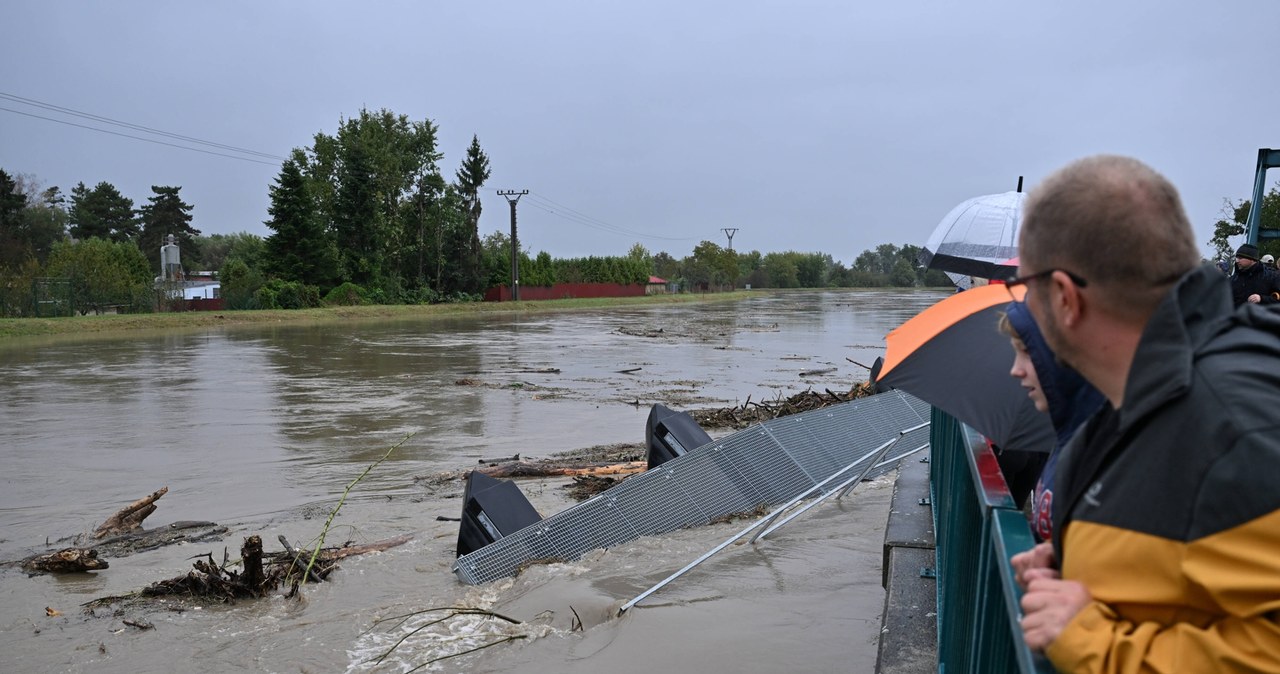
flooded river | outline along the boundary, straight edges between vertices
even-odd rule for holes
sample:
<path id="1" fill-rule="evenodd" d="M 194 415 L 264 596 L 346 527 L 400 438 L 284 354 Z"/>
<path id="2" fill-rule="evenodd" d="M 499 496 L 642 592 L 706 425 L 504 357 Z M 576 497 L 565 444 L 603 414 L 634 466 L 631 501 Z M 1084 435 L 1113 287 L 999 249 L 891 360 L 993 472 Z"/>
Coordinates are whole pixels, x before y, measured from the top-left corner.
<path id="1" fill-rule="evenodd" d="M 111 569 L 93 574 L 29 577 L 13 566 L 0 567 L 0 672 L 400 672 L 436 658 L 511 638 L 472 654 L 437 661 L 424 671 L 469 672 L 860 671 L 873 668 L 881 602 L 879 560 L 890 485 L 886 480 L 862 485 L 845 502 L 817 508 L 756 546 L 735 546 L 618 619 L 616 607 L 742 528 L 741 522 L 685 530 L 593 553 L 575 563 L 533 567 L 514 579 L 470 588 L 450 574 L 458 523 L 435 519 L 459 515 L 461 484 L 414 480 L 471 467 L 482 457 L 536 457 L 603 444 L 642 442 L 649 406 L 658 401 L 677 409 L 715 407 L 787 396 L 808 389 L 847 390 L 880 352 L 886 332 L 941 297 L 943 293 L 864 290 L 762 294 L 733 302 L 269 327 L 242 327 L 175 334 L 0 342 L 0 561 L 18 560 L 91 529 L 122 506 L 167 485 L 147 528 L 182 520 L 213 520 L 232 529 L 223 541 L 177 545 L 110 561 Z M 223 604 L 104 608 L 86 616 L 80 604 L 186 573 L 196 555 L 235 556 L 245 535 L 260 534 L 270 552 L 281 534 L 297 545 L 313 544 L 348 483 L 405 437 L 403 444 L 351 490 L 326 542 L 370 542 L 410 532 L 412 542 L 385 552 L 346 559 L 328 583 L 304 587 L 301 600 L 279 598 Z M 521 488 L 545 516 L 569 506 L 561 478 L 521 480 Z M 480 606 L 521 623 L 431 610 L 453 606 Z M 148 631 L 124 625 L 124 620 L 153 623 Z"/>

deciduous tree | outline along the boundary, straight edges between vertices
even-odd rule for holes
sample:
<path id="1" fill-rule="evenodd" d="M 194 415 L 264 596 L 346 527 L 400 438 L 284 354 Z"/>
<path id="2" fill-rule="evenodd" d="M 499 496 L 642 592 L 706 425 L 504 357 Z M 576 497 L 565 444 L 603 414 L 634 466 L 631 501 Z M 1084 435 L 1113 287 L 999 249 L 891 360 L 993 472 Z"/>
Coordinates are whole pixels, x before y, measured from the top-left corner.
<path id="1" fill-rule="evenodd" d="M 83 241 L 73 242 L 65 241 L 55 244 L 50 255 L 47 271 L 48 276 L 67 278 L 71 281 L 73 306 L 81 315 L 92 311 L 100 314 L 105 307 L 113 305 L 135 305 L 142 297 L 150 297 L 149 291 L 153 275 L 144 256 L 132 242 L 113 242 L 95 237 Z"/>
<path id="2" fill-rule="evenodd" d="M 1252 207 L 1251 200 L 1242 200 L 1234 203 L 1229 199 L 1224 199 L 1222 218 L 1215 223 L 1214 234 L 1209 243 L 1215 250 L 1216 258 L 1220 260 L 1230 260 L 1236 248 L 1229 239 L 1245 234 L 1248 215 Z M 1280 189 L 1273 187 L 1263 198 L 1259 224 L 1260 229 L 1280 229 Z M 1259 239 L 1259 251 L 1280 257 L 1280 239 Z"/>

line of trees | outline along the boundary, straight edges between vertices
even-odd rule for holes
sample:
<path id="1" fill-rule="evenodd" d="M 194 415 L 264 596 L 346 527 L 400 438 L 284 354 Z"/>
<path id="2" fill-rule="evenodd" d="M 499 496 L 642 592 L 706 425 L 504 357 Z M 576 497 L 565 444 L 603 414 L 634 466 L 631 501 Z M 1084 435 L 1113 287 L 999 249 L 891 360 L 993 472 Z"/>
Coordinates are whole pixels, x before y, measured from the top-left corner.
<path id="1" fill-rule="evenodd" d="M 30 175 L 13 176 L 0 169 L 0 315 L 20 316 L 40 313 L 40 300 L 58 307 L 58 313 L 101 311 L 108 305 L 133 310 L 152 310 L 157 300 L 153 269 L 158 269 L 161 240 L 170 233 L 191 244 L 200 233 L 191 226 L 191 206 L 182 201 L 179 186 L 151 186 L 152 196 L 140 208 L 106 181 L 91 189 L 79 182 L 68 200 L 57 186 L 46 188 Z"/>
<path id="2" fill-rule="evenodd" d="M 676 280 L 687 290 L 710 290 L 750 286 L 754 288 L 901 287 L 950 285 L 950 281 L 941 271 L 921 269 L 916 261 L 921 249 L 912 245 L 882 244 L 875 249 L 863 251 L 849 267 L 825 253 L 805 253 L 792 251 L 763 253 L 753 251 L 742 253 L 721 247 L 711 241 L 703 241 L 695 247 L 691 256 L 678 261 L 663 251 L 651 257 L 654 274 L 668 280 Z M 638 245 L 631 251 L 634 256 L 644 249 Z"/>
<path id="3" fill-rule="evenodd" d="M 450 181 L 441 171 L 436 124 L 389 112 L 363 109 L 355 117 L 340 120 L 336 134 L 316 133 L 309 146 L 293 149 L 270 187 L 266 238 L 247 233 L 203 235 L 193 227 L 193 207 L 182 200 L 179 186 L 153 185 L 147 201 L 138 206 L 109 182 L 78 183 L 66 197 L 57 186 L 45 188 L 33 176 L 0 173 L 0 315 L 15 316 L 38 314 L 38 298 L 68 303 L 81 313 L 114 306 L 133 311 L 155 310 L 159 297 L 155 289 L 161 243 L 170 233 L 177 238 L 186 270 L 217 270 L 228 309 L 297 308 L 327 303 L 416 303 L 476 300 L 486 288 L 510 283 L 511 240 L 501 230 L 480 237 L 481 192 L 490 175 L 490 161 L 475 135 Z M 704 240 L 682 259 L 635 244 L 625 256 L 555 259 L 545 252 L 519 251 L 522 284 L 528 286 L 572 282 L 646 283 L 653 274 L 688 291 L 714 291 L 738 287 L 781 288 L 949 286 L 946 275 L 917 266 L 918 246 L 886 244 L 861 252 L 848 267 L 827 253 L 735 251 Z M 1210 243 L 1221 258 L 1231 257 L 1230 238 L 1242 234 L 1251 203 L 1227 201 Z M 1262 203 L 1262 227 L 1280 227 L 1280 191 L 1273 187 Z M 1280 256 L 1280 239 L 1263 241 L 1262 250 Z"/>
<path id="4" fill-rule="evenodd" d="M 136 311 L 155 307 L 154 271 L 159 269 L 159 250 L 165 236 L 175 235 L 187 270 L 217 270 L 228 308 L 296 308 L 328 302 L 411 303 L 476 300 L 488 286 L 510 284 L 511 241 L 500 231 L 480 238 L 481 192 L 490 175 L 490 162 L 475 136 L 450 181 L 441 172 L 436 125 L 428 120 L 416 121 L 390 111 L 362 109 L 355 117 L 340 120 L 336 134 L 316 133 L 309 146 L 294 149 L 269 188 L 268 238 L 245 233 L 204 237 L 192 225 L 192 206 L 182 200 L 177 186 L 152 186 L 152 196 L 139 207 L 109 182 L 76 185 L 67 200 L 55 186 L 44 191 L 29 176 L 0 183 L 5 219 L 0 227 L 0 308 L 6 316 L 30 314 L 36 280 L 51 276 L 70 281 L 69 299 L 80 313 L 112 305 Z M 653 255 L 637 243 L 625 256 L 558 260 L 543 252 L 518 251 L 524 285 L 550 285 L 560 282 L 645 283 L 656 274 L 689 290 L 716 290 L 747 285 L 760 288 L 945 284 L 945 278 L 915 268 L 915 247 L 886 245 L 862 254 L 850 269 L 822 253 L 737 253 L 705 240 L 681 261 L 664 252 Z"/>

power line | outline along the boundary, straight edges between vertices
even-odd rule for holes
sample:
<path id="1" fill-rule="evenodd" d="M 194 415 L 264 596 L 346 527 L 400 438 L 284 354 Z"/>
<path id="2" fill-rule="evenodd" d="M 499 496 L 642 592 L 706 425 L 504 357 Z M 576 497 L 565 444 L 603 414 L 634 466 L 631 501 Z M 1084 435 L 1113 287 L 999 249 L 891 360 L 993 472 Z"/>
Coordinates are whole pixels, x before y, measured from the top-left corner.
<path id="1" fill-rule="evenodd" d="M 276 166 L 276 162 L 269 162 L 247 157 L 243 157 L 170 143 L 158 140 L 145 138 L 71 122 L 6 108 L 0 106 L 0 111 L 8 112 L 90 130 L 123 137 L 177 148 L 191 151 L 220 156 L 238 160 Z"/>
<path id="2" fill-rule="evenodd" d="M 644 238 L 672 241 L 688 241 L 699 240 L 698 237 L 672 237 L 633 231 L 584 214 L 532 191 L 529 195 L 533 200 L 529 205 L 572 222 L 594 229 L 611 233 L 620 234 Z"/>
<path id="3" fill-rule="evenodd" d="M 135 130 L 226 150 L 249 155 L 255 155 L 270 159 L 286 162 L 286 158 L 266 153 L 187 136 L 80 111 L 3 92 L 0 92 L 0 97 L 12 101 L 83 118 L 115 125 Z"/>
<path id="4" fill-rule="evenodd" d="M 0 91 L 0 99 L 89 120 L 113 125 L 141 132 L 245 155 L 273 160 L 273 163 L 287 161 L 286 157 L 175 133 L 82 111 Z M 193 148 L 122 133 L 7 108 L 0 108 L 0 110 L 78 127 L 109 134 L 191 150 L 250 161 L 256 160 Z"/>

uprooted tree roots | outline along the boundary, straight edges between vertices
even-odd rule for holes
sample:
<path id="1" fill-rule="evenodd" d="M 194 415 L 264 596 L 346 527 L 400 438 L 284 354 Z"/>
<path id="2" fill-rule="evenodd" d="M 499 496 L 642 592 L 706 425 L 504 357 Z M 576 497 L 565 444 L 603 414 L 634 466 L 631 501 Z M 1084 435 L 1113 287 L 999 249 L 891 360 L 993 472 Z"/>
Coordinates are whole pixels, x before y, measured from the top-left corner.
<path id="1" fill-rule="evenodd" d="M 276 565 L 269 569 L 264 569 L 262 541 L 259 536 L 253 535 L 246 538 L 241 549 L 240 572 L 231 569 L 225 556 L 222 564 L 216 563 L 211 553 L 196 560 L 191 570 L 186 575 L 156 582 L 140 591 L 143 597 L 182 596 L 218 599 L 228 602 L 243 598 L 257 598 L 265 596 L 277 588 L 293 566 L 283 567 Z"/>
<path id="2" fill-rule="evenodd" d="M 210 553 L 197 558 L 191 571 L 182 576 L 156 582 L 132 595 L 103 597 L 84 604 L 87 610 L 127 600 L 164 597 L 211 599 L 228 603 L 238 600 L 264 597 L 283 585 L 291 586 L 287 596 L 294 596 L 306 573 L 308 582 L 324 581 L 337 566 L 337 561 L 346 557 L 389 549 L 409 541 L 413 537 L 406 535 L 364 545 L 347 544 L 319 550 L 315 564 L 308 570 L 308 551 L 295 549 L 281 536 L 284 552 L 265 553 L 260 536 L 252 535 L 245 539 L 239 560 L 227 560 L 225 553 L 222 563 L 216 562 Z"/>

